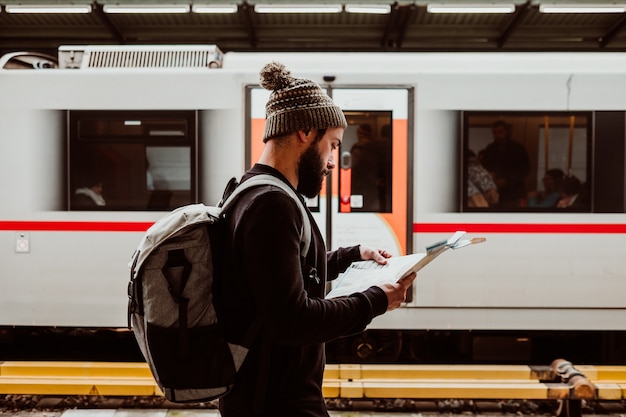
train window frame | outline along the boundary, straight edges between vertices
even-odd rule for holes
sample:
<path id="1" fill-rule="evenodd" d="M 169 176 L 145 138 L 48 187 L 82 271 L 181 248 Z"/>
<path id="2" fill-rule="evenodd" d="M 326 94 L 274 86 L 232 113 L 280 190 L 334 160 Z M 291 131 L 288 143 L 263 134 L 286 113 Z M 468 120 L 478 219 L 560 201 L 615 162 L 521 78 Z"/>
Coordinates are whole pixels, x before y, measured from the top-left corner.
<path id="1" fill-rule="evenodd" d="M 69 110 L 67 118 L 68 131 L 67 138 L 67 207 L 68 211 L 85 210 L 124 211 L 169 211 L 179 206 L 198 202 L 198 135 L 197 112 L 193 110 Z M 78 203 L 76 191 L 81 188 L 86 191 L 84 177 L 94 176 L 93 171 L 101 171 L 89 182 L 104 183 L 102 199 L 97 206 L 83 206 Z M 149 161 L 150 155 L 159 155 L 158 162 Z M 109 191 L 111 184 L 115 184 L 114 192 Z M 108 159 L 104 157 L 105 151 L 111 155 Z M 124 168 L 125 174 L 120 174 L 120 166 Z M 170 148 L 174 152 L 163 152 Z"/>
<path id="2" fill-rule="evenodd" d="M 593 178 L 592 172 L 594 119 L 592 111 L 461 111 L 461 146 L 460 211 L 465 212 L 580 212 L 585 213 L 592 212 Z M 494 207 L 491 202 L 488 207 L 478 207 L 471 203 L 468 193 L 469 183 L 469 156 L 471 150 L 474 157 L 479 151 L 475 149 L 478 142 L 483 144 L 482 151 L 494 140 L 486 140 L 484 130 L 491 130 L 496 121 L 502 121 L 507 126 L 502 128 L 508 130 L 513 140 L 525 146 L 529 161 L 529 171 L 524 180 L 525 189 L 524 194 L 515 205 L 498 204 Z M 560 168 L 567 177 L 580 177 L 581 189 L 578 204 L 567 207 L 541 207 L 529 203 L 534 199 L 532 191 L 539 191 L 542 178 L 546 176 L 548 168 Z M 548 157 L 552 162 L 546 168 L 545 151 L 551 156 L 550 145 L 555 143 L 555 139 L 568 141 L 565 146 L 567 153 L 565 163 L 562 159 L 555 165 L 554 156 Z M 534 149 L 528 149 L 528 139 L 536 141 Z M 585 148 L 575 156 L 573 150 L 576 146 Z M 523 126 L 522 133 L 513 130 Z M 534 134 L 533 128 L 538 128 Z M 530 183 L 536 187 L 529 187 Z M 576 182 L 576 178 L 570 181 Z M 573 167 L 574 162 L 577 166 Z"/>

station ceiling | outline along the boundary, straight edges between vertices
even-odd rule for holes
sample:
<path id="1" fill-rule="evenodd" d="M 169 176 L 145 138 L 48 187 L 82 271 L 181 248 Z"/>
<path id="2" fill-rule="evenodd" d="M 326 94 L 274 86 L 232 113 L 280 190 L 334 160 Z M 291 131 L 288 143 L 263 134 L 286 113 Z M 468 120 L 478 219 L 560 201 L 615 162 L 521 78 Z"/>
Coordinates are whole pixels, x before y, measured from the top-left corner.
<path id="1" fill-rule="evenodd" d="M 626 14 L 621 7 L 609 13 L 586 12 L 582 13 L 545 13 L 540 10 L 546 4 L 600 5 L 600 1 L 550 0 L 515 0 L 471 1 L 473 5 L 495 3 L 512 5 L 514 10 L 509 13 L 433 13 L 428 10 L 431 3 L 447 5 L 456 4 L 471 5 L 467 0 L 385 2 L 372 0 L 356 0 L 352 3 L 301 1 L 249 1 L 228 2 L 216 0 L 96 0 L 0 0 L 0 54 L 18 51 L 34 51 L 56 55 L 59 45 L 178 44 L 216 44 L 222 51 L 261 52 L 380 52 L 384 51 L 397 52 L 496 52 L 501 51 L 566 52 L 626 52 Z M 302 5 L 306 4 L 338 6 L 340 11 L 335 13 L 261 13 L 259 8 L 264 5 L 287 5 Z M 84 5 L 91 9 L 90 13 L 12 13 L 15 5 L 48 5 L 59 6 L 64 4 Z M 137 6 L 163 6 L 167 4 L 187 9 L 182 13 L 111 13 L 110 9 L 117 4 Z M 198 13 L 193 10 L 200 5 L 234 5 L 234 13 Z M 349 13 L 349 5 L 360 4 L 387 8 L 387 14 Z"/>

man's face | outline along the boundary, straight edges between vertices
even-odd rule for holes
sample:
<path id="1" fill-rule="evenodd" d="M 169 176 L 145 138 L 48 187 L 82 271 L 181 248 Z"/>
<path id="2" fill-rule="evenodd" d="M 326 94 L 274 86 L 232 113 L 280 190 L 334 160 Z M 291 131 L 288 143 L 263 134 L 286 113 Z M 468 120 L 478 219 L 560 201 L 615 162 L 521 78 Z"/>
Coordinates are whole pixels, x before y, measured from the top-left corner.
<path id="1" fill-rule="evenodd" d="M 507 138 L 508 134 L 508 130 L 503 126 L 498 125 L 498 126 L 493 127 L 492 130 L 493 138 L 497 141 L 503 141 Z"/>
<path id="2" fill-rule="evenodd" d="M 550 190 L 550 191 L 555 189 L 555 183 L 553 178 L 549 175 L 545 175 L 542 180 L 544 185 L 544 189 L 547 191 Z"/>
<path id="3" fill-rule="evenodd" d="M 311 199 L 320 193 L 324 179 L 335 166 L 333 155 L 333 151 L 339 147 L 343 137 L 344 128 L 328 128 L 322 137 L 317 136 L 311 143 L 301 156 L 298 165 L 298 191 L 305 196 Z M 311 133 L 317 135 L 317 129 Z"/>

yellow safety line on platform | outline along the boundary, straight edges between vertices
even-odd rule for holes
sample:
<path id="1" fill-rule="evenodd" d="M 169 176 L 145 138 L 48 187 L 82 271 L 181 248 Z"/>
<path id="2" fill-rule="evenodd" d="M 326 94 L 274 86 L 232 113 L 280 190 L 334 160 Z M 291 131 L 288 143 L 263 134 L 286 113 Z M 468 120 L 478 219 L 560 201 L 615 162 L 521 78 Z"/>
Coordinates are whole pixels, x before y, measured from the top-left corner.
<path id="1" fill-rule="evenodd" d="M 449 398 L 484 399 L 575 399 L 574 390 L 566 383 L 547 383 L 540 380 L 553 380 L 549 367 L 532 367 L 520 365 L 413 365 L 329 364 L 324 375 L 323 393 L 328 398 L 417 398 L 426 399 Z M 162 395 L 152 376 L 146 363 L 86 362 L 0 362 L 0 394 L 64 395 L 141 396 Z M 626 400 L 626 367 L 614 366 L 576 366 L 596 387 L 596 398 L 604 400 Z"/>
<path id="2" fill-rule="evenodd" d="M 569 397 L 570 389 L 566 384 L 520 383 L 481 380 L 474 382 L 470 380 L 444 381 L 438 382 L 419 380 L 421 381 L 360 381 L 324 380 L 323 393 L 326 398 L 425 398 L 432 399 L 455 398 L 478 399 L 564 399 Z"/>
<path id="3" fill-rule="evenodd" d="M 343 364 L 341 365 L 327 365 L 325 377 L 348 379 L 375 379 L 379 378 L 390 379 L 446 379 L 450 378 L 459 379 L 547 379 L 553 376 L 548 366 L 535 369 L 522 365 L 395 365 Z"/>
<path id="4" fill-rule="evenodd" d="M 626 366 L 609 366 L 611 365 L 604 366 L 576 365 L 575 368 L 581 372 L 591 380 L 613 380 L 626 381 Z"/>
<path id="5" fill-rule="evenodd" d="M 149 380 L 123 379 L 99 379 L 50 377 L 46 378 L 36 378 L 0 377 L 0 393 L 9 394 L 52 395 L 91 395 L 114 396 L 148 396 L 161 395 L 160 391 L 153 379 Z"/>
<path id="6" fill-rule="evenodd" d="M 146 363 L 104 362 L 78 362 L 62 361 L 58 362 L 48 361 L 32 361 L 20 362 L 9 361 L 5 362 L 0 362 L 0 377 L 7 376 L 43 376 L 48 375 L 56 377 L 69 376 L 88 376 L 93 377 L 102 376 L 107 378 L 112 377 L 141 377 L 152 378 L 152 375 Z"/>

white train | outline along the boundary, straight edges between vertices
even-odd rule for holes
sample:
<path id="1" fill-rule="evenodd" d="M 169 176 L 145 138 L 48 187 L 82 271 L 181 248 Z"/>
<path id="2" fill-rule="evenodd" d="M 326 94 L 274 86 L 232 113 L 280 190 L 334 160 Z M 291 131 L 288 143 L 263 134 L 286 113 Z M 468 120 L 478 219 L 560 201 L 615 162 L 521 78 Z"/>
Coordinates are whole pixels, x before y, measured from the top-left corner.
<path id="1" fill-rule="evenodd" d="M 486 237 L 486 243 L 444 254 L 420 272 L 407 306 L 375 319 L 366 334 L 337 342 L 337 359 L 355 356 L 368 361 L 392 345 L 395 353 L 378 359 L 395 359 L 408 349 L 413 360 L 427 360 L 438 355 L 474 360 L 534 361 L 570 355 L 568 359 L 623 363 L 626 325 L 625 173 L 626 135 L 626 54 L 616 53 L 342 53 L 306 54 L 226 53 L 210 65 L 148 63 L 144 67 L 121 63 L 28 70 L 0 70 L 0 310 L 0 326 L 7 328 L 124 328 L 126 324 L 128 261 L 144 230 L 168 209 L 189 202 L 217 203 L 229 178 L 240 176 L 258 155 L 266 92 L 258 87 L 258 70 L 269 61 L 281 61 L 297 76 L 317 80 L 344 110 L 350 122 L 338 159 L 338 166 L 319 199 L 309 202 L 331 248 L 355 242 L 386 247 L 395 253 L 422 252 L 426 246 L 462 229 L 471 237 Z M 491 142 L 491 128 L 494 120 L 505 120 L 515 141 L 523 143 L 529 158 L 523 193 L 512 206 L 477 208 L 468 202 L 466 151 L 478 153 Z M 534 189 L 541 191 L 543 174 L 553 167 L 579 179 L 583 186 L 577 209 L 531 208 L 529 197 Z M 362 178 L 350 149 L 367 123 L 386 160 L 374 196 L 356 188 Z M 94 210 L 77 206 L 76 189 L 101 182 L 104 205 Z M 69 53 L 87 59 L 86 47 L 63 47 L 63 60 Z M 582 339 L 592 343 L 589 359 L 573 347 Z M 160 55 L 175 47 L 146 47 L 145 53 Z M 124 52 L 124 47 L 111 47 L 110 54 Z"/>

